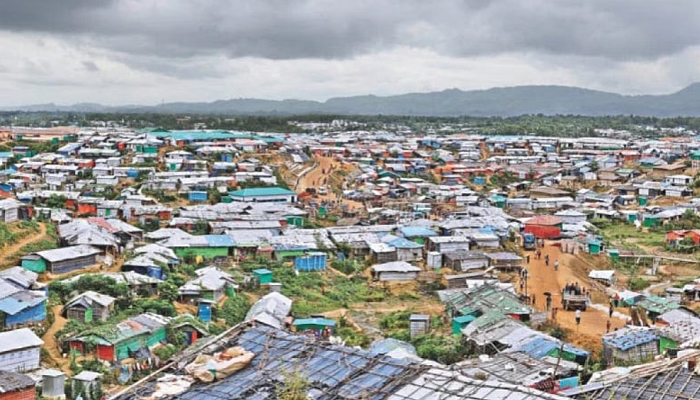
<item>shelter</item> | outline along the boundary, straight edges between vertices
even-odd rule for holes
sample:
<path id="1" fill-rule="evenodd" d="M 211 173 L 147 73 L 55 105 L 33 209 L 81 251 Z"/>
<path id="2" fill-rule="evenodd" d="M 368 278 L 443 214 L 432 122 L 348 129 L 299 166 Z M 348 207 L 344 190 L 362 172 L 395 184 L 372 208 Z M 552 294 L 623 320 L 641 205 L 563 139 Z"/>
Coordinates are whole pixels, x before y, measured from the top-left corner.
<path id="1" fill-rule="evenodd" d="M 5 371 L 31 371 L 39 368 L 40 364 L 40 347 L 45 343 L 28 328 L 23 328 L 5 332 L 0 332 L 0 370 Z"/>
<path id="2" fill-rule="evenodd" d="M 263 326 L 235 330 L 220 340 L 230 346 L 240 346 L 256 355 L 251 362 L 235 373 L 211 383 L 196 384 L 172 396 L 171 400 L 184 400 L 204 398 L 213 400 L 264 399 L 276 399 L 280 381 L 280 370 L 291 360 L 298 360 L 297 369 L 308 381 L 307 396 L 318 399 L 370 399 L 403 400 L 450 398 L 469 400 L 564 400 L 565 398 L 520 385 L 474 379 L 440 365 L 428 366 L 406 360 L 397 359 L 354 348 L 327 345 L 307 336 L 294 334 Z M 162 375 L 157 374 L 118 395 L 114 400 L 128 400 L 153 396 L 156 389 L 155 380 Z M 197 354 L 192 354 L 190 360 Z"/>
<path id="3" fill-rule="evenodd" d="M 647 328 L 631 327 L 626 327 L 617 331 L 609 333 L 603 336 L 604 356 L 607 362 L 611 363 L 617 360 L 629 363 L 639 363 L 652 358 L 659 354 L 658 341 L 658 337 L 655 331 Z"/>
<path id="4" fill-rule="evenodd" d="M 290 190 L 279 187 L 267 187 L 263 188 L 248 188 L 230 192 L 229 196 L 233 202 L 273 202 L 292 203 L 296 202 L 297 194 Z"/>
<path id="5" fill-rule="evenodd" d="M 525 222 L 524 232 L 534 234 L 537 238 L 546 239 L 555 239 L 560 237 L 564 221 L 560 218 L 549 215 L 543 215 L 531 218 Z"/>
<path id="6" fill-rule="evenodd" d="M 36 384 L 33 379 L 26 375 L 19 373 L 10 371 L 0 370 L 0 399 L 5 400 L 32 400 L 36 398 Z M 45 393 L 44 397 L 48 397 Z"/>
<path id="7" fill-rule="evenodd" d="M 610 286 L 614 284 L 616 280 L 615 271 L 613 270 L 594 270 L 589 272 L 589 278 L 593 279 L 606 285 L 606 286 Z"/>
<path id="8" fill-rule="evenodd" d="M 39 273 L 48 272 L 55 274 L 61 274 L 70 272 L 97 264 L 98 260 L 98 255 L 102 252 L 98 249 L 87 245 L 79 245 L 50 250 L 35 252 L 23 257 L 21 263 L 22 267 L 31 271 Z"/>
<path id="9" fill-rule="evenodd" d="M 382 264 L 378 264 L 371 267 L 371 271 L 373 279 L 381 281 L 411 281 L 416 280 L 421 269 L 406 262 L 402 261 L 395 261 Z"/>
<path id="10" fill-rule="evenodd" d="M 275 328 L 279 329 L 284 326 L 291 311 L 292 304 L 292 300 L 279 293 L 273 292 L 264 296 L 254 303 L 248 311 L 245 318 L 246 321 L 253 321 Z"/>
<path id="11" fill-rule="evenodd" d="M 640 400 L 683 400 L 697 398 L 700 391 L 700 376 L 692 369 L 687 367 L 690 361 L 694 362 L 700 353 L 695 350 L 683 357 L 659 362 L 633 372 L 627 371 L 621 376 L 615 376 L 611 374 L 612 378 L 601 381 L 596 381 L 579 387 L 568 389 L 559 394 L 575 400 L 627 400 L 631 399 Z M 614 371 L 601 371 L 605 373 Z"/>
<path id="12" fill-rule="evenodd" d="M 116 299 L 110 296 L 91 291 L 88 291 L 78 295 L 67 302 L 62 311 L 62 315 L 66 318 L 71 319 L 75 319 L 83 322 L 104 321 L 109 318 L 113 310 Z"/>
<path id="13" fill-rule="evenodd" d="M 118 323 L 108 330 L 102 329 L 88 330 L 75 337 L 68 339 L 70 349 L 81 354 L 86 354 L 89 350 L 85 343 L 95 344 L 95 354 L 98 359 L 111 362 L 134 356 L 138 352 L 166 341 L 166 328 L 170 322 L 169 318 L 153 313 L 144 313 Z"/>

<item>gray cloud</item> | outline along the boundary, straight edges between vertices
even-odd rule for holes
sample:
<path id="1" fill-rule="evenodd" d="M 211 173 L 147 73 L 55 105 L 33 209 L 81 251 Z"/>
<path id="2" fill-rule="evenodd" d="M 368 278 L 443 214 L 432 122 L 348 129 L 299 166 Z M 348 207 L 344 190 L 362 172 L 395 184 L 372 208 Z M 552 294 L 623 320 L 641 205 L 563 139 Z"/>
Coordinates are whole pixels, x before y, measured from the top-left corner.
<path id="1" fill-rule="evenodd" d="M 83 67 L 88 71 L 92 72 L 96 72 L 100 70 L 96 63 L 92 61 L 87 61 L 87 60 L 82 62 Z"/>
<path id="2" fill-rule="evenodd" d="M 469 89 L 528 84 L 563 84 L 634 94 L 671 92 L 700 79 L 700 2 L 693 0 L 643 0 L 632 3 L 627 0 L 173 0 L 0 0 L 0 45 L 4 57 L 0 58 L 0 104 L 59 101 L 132 102 L 158 102 L 162 100 L 209 100 L 234 97 L 305 98 L 322 100 L 334 96 L 374 93 L 382 95 L 456 87 Z"/>
<path id="3" fill-rule="evenodd" d="M 468 1 L 446 0 L 298 0 L 236 1 L 214 0 L 76 0 L 54 1 L 32 0 L 0 0 L 0 29 L 70 36 L 74 40 L 128 54 L 181 58 L 209 55 L 223 55 L 230 58 L 257 57 L 272 59 L 293 59 L 304 58 L 341 59 L 402 46 L 429 48 L 450 56 L 468 56 L 527 51 L 598 57 L 615 60 L 650 59 L 679 52 L 700 42 L 700 3 L 694 0 L 630 2 L 626 0 L 548 1 L 542 0 L 486 0 Z"/>

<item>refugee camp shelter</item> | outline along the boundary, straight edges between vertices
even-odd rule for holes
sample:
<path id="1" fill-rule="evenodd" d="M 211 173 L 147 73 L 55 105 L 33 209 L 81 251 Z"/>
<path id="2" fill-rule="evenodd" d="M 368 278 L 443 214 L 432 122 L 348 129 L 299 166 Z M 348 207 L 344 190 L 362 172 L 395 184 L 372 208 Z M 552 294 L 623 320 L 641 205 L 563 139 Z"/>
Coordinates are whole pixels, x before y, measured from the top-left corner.
<path id="1" fill-rule="evenodd" d="M 40 347 L 45 343 L 28 328 L 23 328 L 0 333 L 0 370 L 7 371 L 32 371 L 40 368 Z"/>

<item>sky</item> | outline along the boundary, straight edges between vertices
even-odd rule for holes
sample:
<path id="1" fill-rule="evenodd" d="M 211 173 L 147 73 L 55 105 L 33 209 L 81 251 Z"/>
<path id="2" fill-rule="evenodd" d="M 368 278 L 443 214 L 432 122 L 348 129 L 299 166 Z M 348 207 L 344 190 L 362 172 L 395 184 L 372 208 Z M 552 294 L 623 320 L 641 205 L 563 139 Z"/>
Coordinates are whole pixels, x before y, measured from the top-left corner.
<path id="1" fill-rule="evenodd" d="M 245 98 L 324 100 L 333 97 L 370 94 L 388 95 L 456 88 L 466 90 L 522 85 L 568 85 L 627 94 L 658 94 L 674 92 L 700 79 L 700 1 L 691 0 L 201 0 L 0 0 L 0 106 L 52 103 L 67 104 L 86 102 L 116 105 Z"/>

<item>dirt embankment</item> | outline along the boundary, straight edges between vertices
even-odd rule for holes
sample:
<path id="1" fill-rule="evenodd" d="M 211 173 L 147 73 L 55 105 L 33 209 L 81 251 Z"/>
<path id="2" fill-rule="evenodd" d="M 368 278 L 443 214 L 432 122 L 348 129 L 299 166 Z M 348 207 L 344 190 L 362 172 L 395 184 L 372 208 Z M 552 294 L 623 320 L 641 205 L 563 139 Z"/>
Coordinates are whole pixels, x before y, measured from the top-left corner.
<path id="1" fill-rule="evenodd" d="M 39 223 L 39 232 L 31 234 L 19 241 L 8 246 L 0 246 L 0 252 L 2 253 L 2 257 L 0 257 L 0 270 L 8 268 L 16 265 L 20 257 L 25 255 L 23 254 L 18 254 L 22 247 L 34 243 L 38 242 L 48 237 L 45 224 L 43 223 Z"/>

